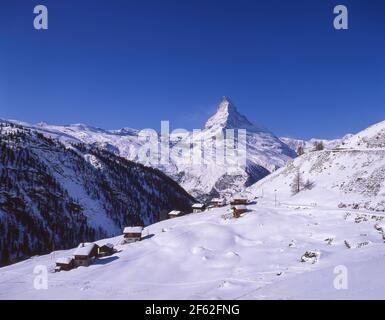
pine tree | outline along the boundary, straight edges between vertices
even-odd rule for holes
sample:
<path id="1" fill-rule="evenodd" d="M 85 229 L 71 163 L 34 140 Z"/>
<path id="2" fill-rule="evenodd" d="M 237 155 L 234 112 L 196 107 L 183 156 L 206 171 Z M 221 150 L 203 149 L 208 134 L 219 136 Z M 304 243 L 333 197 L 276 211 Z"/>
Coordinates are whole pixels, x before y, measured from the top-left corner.
<path id="1" fill-rule="evenodd" d="M 293 195 L 298 194 L 302 189 L 304 185 L 302 175 L 300 171 L 298 169 L 294 177 L 291 187 L 292 187 L 292 191 Z"/>
<path id="2" fill-rule="evenodd" d="M 304 147 L 303 146 L 299 146 L 297 149 L 297 152 L 296 152 L 298 156 L 300 156 L 304 154 L 305 152 L 304 151 Z"/>
<path id="3" fill-rule="evenodd" d="M 314 149 L 314 151 L 320 151 L 324 150 L 324 143 L 321 141 L 316 141 L 313 143 Z"/>

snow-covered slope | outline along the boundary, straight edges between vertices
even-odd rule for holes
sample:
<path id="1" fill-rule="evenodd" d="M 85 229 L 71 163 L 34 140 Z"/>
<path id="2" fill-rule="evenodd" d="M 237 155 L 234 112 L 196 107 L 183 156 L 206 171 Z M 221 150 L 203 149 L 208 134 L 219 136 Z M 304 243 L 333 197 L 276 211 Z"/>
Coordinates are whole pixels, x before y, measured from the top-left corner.
<path id="1" fill-rule="evenodd" d="M 49 251 L 53 248 L 67 248 L 81 241 L 98 239 L 119 234 L 124 226 L 133 224 L 146 225 L 160 220 L 167 212 L 176 209 L 189 212 L 193 200 L 191 196 L 171 179 L 159 171 L 124 159 L 104 150 L 84 144 L 63 144 L 25 127 L 4 122 L 0 124 L 0 254 L 0 264 L 10 262 L 28 256 Z"/>
<path id="2" fill-rule="evenodd" d="M 238 219 L 231 219 L 227 207 L 165 221 L 146 227 L 144 233 L 148 237 L 140 242 L 121 246 L 121 237 L 103 240 L 98 244 L 113 243 L 119 251 L 112 256 L 100 259 L 88 268 L 82 267 L 66 272 L 52 273 L 56 258 L 71 256 L 75 250 L 59 251 L 43 256 L 35 257 L 23 262 L 0 269 L 0 299 L 347 299 L 385 299 L 385 279 L 382 275 L 385 265 L 385 244 L 379 227 L 383 226 L 383 215 L 358 213 L 347 210 L 311 208 L 293 209 L 285 206 L 275 207 L 272 202 L 248 206 L 250 211 Z M 35 266 L 48 267 L 48 290 L 38 290 L 34 288 Z M 300 262 L 306 250 L 316 252 L 319 257 L 317 262 Z M 345 291 L 340 285 L 348 286 Z"/>
<path id="3" fill-rule="evenodd" d="M 243 190 L 248 186 L 259 180 L 278 168 L 283 166 L 297 154 L 271 132 L 253 124 L 244 116 L 240 114 L 235 106 L 227 97 L 223 97 L 215 113 L 206 123 L 205 128 L 195 135 L 191 132 L 187 132 L 182 138 L 175 134 L 171 136 L 170 150 L 171 158 L 166 164 L 160 162 L 147 164 L 161 170 L 177 182 L 192 195 L 203 200 L 221 195 L 226 197 Z M 143 143 L 138 140 L 138 130 L 126 128 L 119 130 L 105 130 L 80 124 L 63 126 L 57 126 L 41 123 L 34 126 L 30 125 L 29 128 L 36 130 L 45 135 L 59 140 L 64 143 L 82 142 L 104 148 L 121 156 L 136 162 L 140 161 L 137 150 Z M 227 129 L 235 129 L 235 145 L 243 143 L 238 140 L 238 129 L 247 129 L 246 144 L 246 167 L 218 162 L 215 157 L 217 149 L 213 145 L 213 139 Z M 201 145 L 202 152 L 206 155 L 202 164 L 193 163 L 191 159 L 187 161 L 179 155 L 180 150 L 179 146 L 184 143 L 192 147 Z"/>
<path id="4" fill-rule="evenodd" d="M 346 139 L 343 143 L 333 149 L 308 153 L 296 159 L 288 165 L 250 187 L 248 191 L 253 195 L 258 196 L 264 195 L 268 197 L 278 197 L 279 201 L 290 203 L 303 204 L 315 203 L 320 206 L 326 205 L 331 206 L 362 208 L 377 211 L 385 211 L 385 148 L 383 148 L 384 128 L 384 123 L 380 123 Z M 299 176 L 303 183 L 309 181 L 308 188 L 304 188 L 297 194 L 293 194 L 292 188 L 295 178 Z"/>
<path id="5" fill-rule="evenodd" d="M 380 149 L 385 150 L 385 121 L 384 121 L 371 126 L 357 134 L 352 136 L 341 144 L 341 148 L 354 149 L 362 150 L 369 149 Z"/>
<path id="6" fill-rule="evenodd" d="M 297 204 L 309 204 L 314 203 L 321 206 L 326 205 L 336 207 L 340 205 L 345 206 L 385 211 L 385 151 L 359 151 L 345 150 L 343 151 L 321 151 L 309 153 L 297 158 L 293 162 L 252 186 L 247 190 L 253 195 L 273 198 L 276 194 L 279 201 Z M 297 194 L 292 194 L 292 186 L 299 171 L 303 184 L 308 180 L 312 186 L 310 190 L 305 189 Z"/>
<path id="7" fill-rule="evenodd" d="M 306 153 L 311 152 L 315 150 L 315 144 L 318 143 L 322 143 L 325 150 L 330 150 L 335 148 L 348 139 L 354 135 L 351 134 L 347 134 L 341 139 L 334 139 L 330 140 L 324 139 L 319 139 L 313 138 L 309 140 L 304 140 L 285 137 L 281 137 L 280 139 L 286 144 L 294 151 L 298 154 L 299 148 L 302 148 L 303 152 Z"/>

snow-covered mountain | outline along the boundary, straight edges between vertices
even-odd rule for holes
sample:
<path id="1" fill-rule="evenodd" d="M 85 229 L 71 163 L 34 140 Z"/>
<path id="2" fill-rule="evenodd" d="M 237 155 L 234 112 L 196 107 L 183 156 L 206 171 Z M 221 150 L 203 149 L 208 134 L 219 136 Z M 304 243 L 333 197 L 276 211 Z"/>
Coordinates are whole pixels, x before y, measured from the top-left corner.
<path id="1" fill-rule="evenodd" d="M 170 151 L 170 160 L 166 163 L 162 163 L 156 159 L 155 163 L 144 163 L 161 170 L 177 182 L 194 197 L 204 200 L 220 195 L 227 197 L 243 190 L 276 169 L 284 166 L 289 161 L 296 156 L 295 152 L 268 130 L 251 123 L 245 116 L 241 115 L 233 103 L 227 97 L 223 97 L 215 113 L 207 122 L 204 128 L 199 132 L 184 132 L 183 135 L 171 132 Z M 44 123 L 36 125 L 29 125 L 29 128 L 65 143 L 71 143 L 82 142 L 106 149 L 130 160 L 141 163 L 137 150 L 145 143 L 138 139 L 138 130 L 127 128 L 119 130 L 106 130 L 81 124 L 62 126 L 49 125 Z M 226 129 L 234 129 L 234 147 L 244 147 L 246 151 L 246 157 L 245 166 L 227 162 L 217 161 L 217 147 L 214 142 L 220 134 L 226 137 Z M 192 162 L 192 155 L 186 162 L 186 157 L 180 155 L 181 146 L 187 146 L 192 150 L 199 149 L 204 156 L 204 160 L 200 163 Z M 239 139 L 239 129 L 246 129 L 245 141 Z"/>
<path id="2" fill-rule="evenodd" d="M 242 129 L 247 129 L 247 159 L 252 162 L 265 168 L 270 171 L 273 171 L 280 167 L 284 166 L 289 160 L 296 156 L 295 154 L 291 149 L 269 130 L 251 123 L 246 117 L 240 114 L 235 106 L 227 97 L 224 97 L 219 105 L 216 113 L 208 120 L 202 133 L 208 139 L 213 136 L 226 129 L 233 129 L 237 130 Z"/>
<path id="3" fill-rule="evenodd" d="M 240 114 L 235 106 L 227 97 L 223 97 L 219 105 L 215 114 L 207 121 L 204 129 L 199 133 L 194 136 L 190 135 L 185 138 L 186 140 L 191 139 L 193 144 L 197 144 L 203 140 L 203 148 L 210 149 L 209 147 L 212 142 L 213 137 L 225 135 L 227 129 L 234 130 L 234 144 L 241 148 L 243 146 L 246 151 L 246 162 L 244 167 L 237 165 L 232 166 L 227 163 L 222 164 L 215 160 L 207 161 L 202 165 L 192 166 L 188 163 L 178 162 L 178 157 L 174 157 L 175 166 L 171 167 L 174 171 L 167 170 L 168 174 L 176 179 L 186 190 L 190 191 L 193 195 L 203 199 L 218 196 L 230 197 L 232 194 L 243 191 L 247 187 L 259 180 L 278 168 L 283 166 L 295 156 L 295 153 L 285 144 L 271 132 L 250 122 L 246 117 Z M 240 129 L 246 129 L 246 134 L 244 141 L 240 141 Z M 214 146 L 208 159 L 216 158 L 213 155 L 218 149 Z"/>
<path id="4" fill-rule="evenodd" d="M 215 131 L 226 129 L 245 129 L 250 132 L 263 132 L 267 130 L 259 127 L 249 121 L 245 116 L 239 113 L 236 107 L 228 97 L 223 97 L 219 105 L 218 105 L 216 113 L 206 121 L 205 128 L 208 131 L 217 132 Z"/>
<path id="5" fill-rule="evenodd" d="M 93 240 L 120 234 L 123 227 L 127 225 L 147 225 L 163 219 L 169 211 L 176 209 L 189 212 L 194 199 L 175 182 L 160 171 L 127 160 L 102 149 L 82 143 L 64 144 L 25 127 L 2 121 L 0 125 L 0 241 L 0 264 L 5 263 L 36 254 L 48 252 L 55 248 L 67 248 L 75 245 L 81 241 Z"/>
<path id="6" fill-rule="evenodd" d="M 326 205 L 336 207 L 346 207 L 376 211 L 385 211 L 385 122 L 382 122 L 346 139 L 338 146 L 331 150 L 318 151 L 305 154 L 281 169 L 250 187 L 248 191 L 253 195 L 258 196 L 264 195 L 271 198 L 276 196 L 281 202 L 299 204 L 316 204 L 320 206 Z M 292 192 L 292 185 L 299 180 L 301 185 L 300 193 Z M 303 187 L 307 180 L 307 187 Z"/>

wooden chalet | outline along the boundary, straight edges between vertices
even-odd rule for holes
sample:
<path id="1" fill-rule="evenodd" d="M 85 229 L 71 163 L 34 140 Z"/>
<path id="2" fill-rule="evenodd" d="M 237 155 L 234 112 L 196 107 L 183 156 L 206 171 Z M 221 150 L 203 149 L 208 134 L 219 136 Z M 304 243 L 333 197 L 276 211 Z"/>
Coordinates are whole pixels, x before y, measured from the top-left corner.
<path id="1" fill-rule="evenodd" d="M 168 215 L 169 219 L 175 218 L 179 217 L 183 215 L 183 212 L 176 210 L 171 211 Z"/>
<path id="2" fill-rule="evenodd" d="M 74 268 L 74 258 L 70 257 L 65 257 L 67 258 L 60 258 L 56 260 L 56 263 L 55 272 L 66 271 L 68 271 Z"/>
<path id="3" fill-rule="evenodd" d="M 137 227 L 126 227 L 123 231 L 124 239 L 124 243 L 129 243 L 133 242 L 140 241 L 142 236 L 143 227 L 139 226 L 135 226 Z"/>
<path id="4" fill-rule="evenodd" d="M 103 245 L 98 248 L 98 256 L 100 257 L 104 257 L 109 256 L 115 253 L 114 245 L 110 243 L 108 243 Z"/>
<path id="5" fill-rule="evenodd" d="M 222 207 L 226 205 L 226 203 L 225 199 L 215 198 L 211 200 L 209 204 L 210 207 L 215 208 Z"/>
<path id="6" fill-rule="evenodd" d="M 234 196 L 231 201 L 230 204 L 231 206 L 242 205 L 247 205 L 248 203 L 248 199 L 244 197 L 240 196 Z"/>
<path id="7" fill-rule="evenodd" d="M 198 213 L 203 212 L 206 208 L 205 204 L 199 203 L 195 203 L 197 204 L 193 204 L 192 207 L 193 213 Z"/>
<path id="8" fill-rule="evenodd" d="M 235 218 L 239 218 L 241 214 L 242 214 L 248 211 L 246 206 L 244 205 L 234 205 L 236 206 L 232 207 L 232 211 L 234 219 Z"/>
<path id="9" fill-rule="evenodd" d="M 74 254 L 74 262 L 75 266 L 89 266 L 97 256 L 98 254 L 98 250 L 99 246 L 94 243 L 81 243 L 75 251 Z"/>

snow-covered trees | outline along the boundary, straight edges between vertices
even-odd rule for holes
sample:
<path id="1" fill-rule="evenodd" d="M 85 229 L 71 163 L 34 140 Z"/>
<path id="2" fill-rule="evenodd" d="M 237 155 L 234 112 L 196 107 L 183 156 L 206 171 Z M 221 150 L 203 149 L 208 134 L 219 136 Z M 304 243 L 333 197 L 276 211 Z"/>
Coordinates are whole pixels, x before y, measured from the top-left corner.
<path id="1" fill-rule="evenodd" d="M 177 209 L 188 212 L 193 199 L 175 182 L 157 170 L 148 168 L 94 147 L 80 144 L 67 147 L 59 142 L 20 126 L 0 124 L 0 265 L 16 261 L 28 256 L 50 252 L 52 248 L 61 249 L 75 246 L 80 242 L 92 241 L 115 234 L 113 230 L 120 230 L 124 226 L 130 224 L 146 224 L 158 221 L 162 212 Z M 101 164 L 101 169 L 89 161 L 86 155 L 90 155 Z M 89 217 L 90 207 L 95 220 L 91 222 Z M 103 221 L 111 221 L 112 226 L 106 227 Z"/>
<path id="2" fill-rule="evenodd" d="M 291 190 L 293 195 L 297 194 L 302 191 L 305 190 L 311 190 L 314 186 L 314 182 L 313 182 L 308 179 L 305 181 L 304 181 L 302 173 L 299 169 L 297 169 L 291 185 Z"/>
<path id="3" fill-rule="evenodd" d="M 302 189 L 304 184 L 302 174 L 299 169 L 297 171 L 295 174 L 292 184 L 292 193 L 294 194 L 298 194 Z"/>

